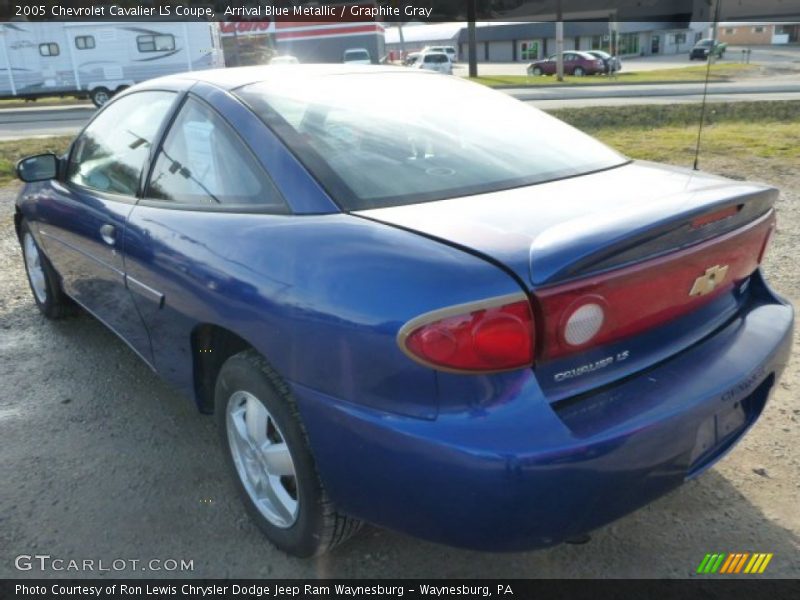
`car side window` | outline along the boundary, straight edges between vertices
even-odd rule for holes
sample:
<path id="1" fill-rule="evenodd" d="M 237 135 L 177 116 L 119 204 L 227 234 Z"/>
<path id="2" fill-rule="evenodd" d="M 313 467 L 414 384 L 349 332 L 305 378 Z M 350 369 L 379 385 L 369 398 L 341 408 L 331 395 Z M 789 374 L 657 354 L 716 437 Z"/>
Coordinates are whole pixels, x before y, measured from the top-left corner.
<path id="1" fill-rule="evenodd" d="M 215 206 L 257 208 L 272 212 L 287 213 L 288 208 L 283 198 L 250 151 L 224 119 L 202 101 L 189 97 L 172 125 L 156 158 L 145 197 L 151 199 L 201 207 Z"/>
<path id="2" fill-rule="evenodd" d="M 175 92 L 159 91 L 146 91 L 129 95 L 111 103 L 88 125 L 73 145 L 67 172 L 67 180 L 80 186 L 104 192 L 135 196 L 137 191 L 143 166 L 147 160 L 159 128 L 176 97 Z"/>

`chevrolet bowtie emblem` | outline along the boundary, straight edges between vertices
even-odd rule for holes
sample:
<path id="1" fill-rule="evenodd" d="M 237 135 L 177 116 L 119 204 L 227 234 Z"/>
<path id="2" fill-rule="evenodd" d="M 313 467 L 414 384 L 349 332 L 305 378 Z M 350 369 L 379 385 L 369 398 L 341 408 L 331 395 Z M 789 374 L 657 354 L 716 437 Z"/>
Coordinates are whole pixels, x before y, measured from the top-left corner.
<path id="1" fill-rule="evenodd" d="M 696 279 L 689 293 L 690 296 L 702 296 L 711 293 L 717 286 L 723 282 L 727 274 L 729 267 L 728 265 L 717 265 L 707 268 L 705 273 Z"/>

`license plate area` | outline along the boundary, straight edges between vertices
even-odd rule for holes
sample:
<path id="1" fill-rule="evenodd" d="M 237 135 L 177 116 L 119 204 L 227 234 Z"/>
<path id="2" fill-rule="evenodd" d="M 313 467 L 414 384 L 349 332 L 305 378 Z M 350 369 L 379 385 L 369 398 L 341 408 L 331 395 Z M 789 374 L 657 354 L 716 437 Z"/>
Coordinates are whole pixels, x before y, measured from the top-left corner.
<path id="1" fill-rule="evenodd" d="M 687 477 L 691 477 L 703 471 L 719 459 L 741 436 L 744 432 L 758 417 L 762 411 L 774 382 L 774 374 L 770 374 L 749 394 L 742 399 L 724 403 L 724 407 L 716 413 L 707 418 L 698 429 L 695 444 L 690 457 L 690 467 Z"/>

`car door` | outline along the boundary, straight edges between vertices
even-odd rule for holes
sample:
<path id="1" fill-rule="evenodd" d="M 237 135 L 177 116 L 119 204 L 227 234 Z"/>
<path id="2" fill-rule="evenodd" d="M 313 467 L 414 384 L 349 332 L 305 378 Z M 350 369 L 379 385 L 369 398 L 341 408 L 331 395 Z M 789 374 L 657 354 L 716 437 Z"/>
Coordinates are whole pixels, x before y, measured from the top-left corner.
<path id="1" fill-rule="evenodd" d="M 39 232 L 49 258 L 62 278 L 65 291 L 79 303 L 118 334 L 146 360 L 152 361 L 149 337 L 126 287 L 123 242 L 127 218 L 137 199 L 141 176 L 161 126 L 175 101 L 177 93 L 165 91 L 143 91 L 121 97 L 109 105 L 95 117 L 73 143 L 63 178 L 53 181 L 39 204 L 40 215 Z"/>
<path id="2" fill-rule="evenodd" d="M 251 266 L 233 259 L 236 232 L 247 228 L 286 223 L 288 206 L 272 181 L 237 132 L 220 114 L 199 98 L 189 95 L 174 119 L 155 158 L 143 196 L 131 214 L 126 235 L 126 272 L 129 288 L 150 333 L 153 345 L 155 366 L 163 377 L 182 390 L 192 383 L 179 379 L 188 372 L 195 349 L 190 345 L 191 333 L 199 320 L 217 322 L 226 318 L 251 319 L 258 293 L 243 275 L 251 273 Z M 255 116 L 247 110 L 247 115 L 255 124 Z M 265 234 L 265 253 L 270 238 Z"/>

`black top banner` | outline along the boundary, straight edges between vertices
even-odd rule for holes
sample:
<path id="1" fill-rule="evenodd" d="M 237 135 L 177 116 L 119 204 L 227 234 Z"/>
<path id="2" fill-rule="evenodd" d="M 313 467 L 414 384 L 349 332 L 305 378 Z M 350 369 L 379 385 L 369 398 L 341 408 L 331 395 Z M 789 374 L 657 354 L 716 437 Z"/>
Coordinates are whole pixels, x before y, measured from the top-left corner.
<path id="1" fill-rule="evenodd" d="M 310 2 L 298 0 L 244 0 L 238 1 L 214 0 L 152 0 L 148 1 L 116 0 L 32 0 L 4 1 L 0 2 L 0 21 L 23 20 L 87 21 L 106 20 L 235 21 L 239 20 L 307 22 L 324 23 L 378 21 L 392 23 L 465 21 L 468 17 L 469 4 L 473 2 L 477 21 L 636 21 L 643 22 L 666 21 L 712 21 L 716 11 L 721 21 L 800 21 L 800 0 L 372 0 L 344 2 Z"/>

